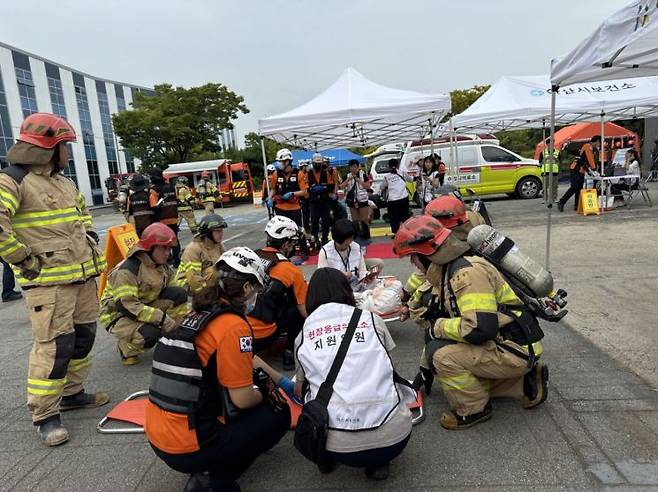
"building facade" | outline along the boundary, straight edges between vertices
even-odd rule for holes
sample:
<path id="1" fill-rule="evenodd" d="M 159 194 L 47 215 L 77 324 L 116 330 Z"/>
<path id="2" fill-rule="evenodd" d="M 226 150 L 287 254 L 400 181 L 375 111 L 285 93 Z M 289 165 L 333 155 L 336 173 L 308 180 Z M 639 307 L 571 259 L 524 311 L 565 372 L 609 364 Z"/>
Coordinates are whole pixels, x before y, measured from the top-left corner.
<path id="1" fill-rule="evenodd" d="M 77 142 L 70 144 L 69 152 L 71 159 L 64 173 L 72 179 L 86 198 L 88 204 L 100 205 L 108 200 L 105 180 L 112 174 L 134 172 L 138 163 L 121 145 L 113 130 L 111 115 L 129 108 L 136 92 L 154 93 L 152 89 L 95 77 L 0 42 L 0 166 L 5 168 L 7 150 L 12 146 L 18 134 L 21 123 L 25 117 L 35 112 L 55 113 L 67 119 L 77 132 Z"/>

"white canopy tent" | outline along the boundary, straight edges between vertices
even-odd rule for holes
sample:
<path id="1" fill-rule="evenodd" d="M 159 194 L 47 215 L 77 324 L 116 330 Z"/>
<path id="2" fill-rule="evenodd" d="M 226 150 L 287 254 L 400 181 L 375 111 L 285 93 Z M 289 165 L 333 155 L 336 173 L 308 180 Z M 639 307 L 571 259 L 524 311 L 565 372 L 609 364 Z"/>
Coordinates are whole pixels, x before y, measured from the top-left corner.
<path id="1" fill-rule="evenodd" d="M 551 69 L 551 81 L 553 86 L 562 86 L 581 82 L 611 80 L 626 77 L 638 77 L 658 75 L 658 3 L 654 0 L 635 0 L 604 21 L 598 28 L 569 53 L 561 58 L 553 61 Z"/>
<path id="2" fill-rule="evenodd" d="M 551 165 L 553 160 L 555 124 L 564 125 L 580 121 L 601 121 L 601 137 L 605 119 L 622 119 L 643 118 L 658 113 L 658 77 L 644 77 L 598 82 L 583 83 L 551 89 L 550 76 L 527 76 L 525 77 L 504 77 L 500 79 L 467 110 L 453 118 L 453 124 L 457 130 L 497 131 L 545 127 L 546 123 L 550 123 L 551 137 L 549 146 Z M 548 271 L 550 267 L 550 252 L 552 196 L 549 192 L 548 197 L 548 214 L 545 263 Z M 547 182 L 549 190 L 553 179 L 552 165 Z"/>
<path id="3" fill-rule="evenodd" d="M 502 77 L 468 109 L 453 118 L 453 125 L 457 131 L 475 130 L 493 132 L 529 128 L 542 128 L 550 123 L 552 90 L 549 76 L 533 76 Z M 603 113 L 609 119 L 624 119 L 643 118 L 658 112 L 658 77 L 647 77 L 576 84 L 561 88 L 557 92 L 556 97 L 555 116 L 556 124 L 563 125 L 581 121 L 598 121 Z"/>
<path id="4" fill-rule="evenodd" d="M 390 88 L 374 83 L 351 67 L 346 69 L 330 87 L 310 101 L 288 112 L 259 120 L 259 135 L 297 147 L 321 150 L 340 147 L 360 147 L 389 143 L 394 140 L 415 139 L 432 133 L 441 119 L 451 109 L 450 96 L 442 94 L 427 94 Z"/>

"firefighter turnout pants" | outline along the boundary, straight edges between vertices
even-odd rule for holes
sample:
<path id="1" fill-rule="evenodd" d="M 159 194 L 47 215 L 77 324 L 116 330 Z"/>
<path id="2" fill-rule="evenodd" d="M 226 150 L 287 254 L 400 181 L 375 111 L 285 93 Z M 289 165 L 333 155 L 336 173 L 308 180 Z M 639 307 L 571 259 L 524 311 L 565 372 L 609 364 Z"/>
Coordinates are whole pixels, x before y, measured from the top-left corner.
<path id="1" fill-rule="evenodd" d="M 185 220 L 192 234 L 196 234 L 197 230 L 197 224 L 195 216 L 193 210 L 180 210 L 179 208 L 178 213 L 179 217 L 178 222 L 179 227 L 183 219 Z"/>
<path id="2" fill-rule="evenodd" d="M 99 304 L 96 281 L 92 279 L 82 283 L 37 287 L 25 291 L 26 302 L 29 312 L 32 327 L 33 345 L 30 353 L 27 386 L 27 404 L 35 424 L 59 413 L 59 408 L 62 397 L 74 395 L 81 391 L 91 369 L 90 353 L 96 336 L 96 323 L 99 313 Z"/>
<path id="3" fill-rule="evenodd" d="M 136 356 L 153 347 L 161 336 L 161 327 L 153 324 L 143 323 L 126 316 L 121 316 L 109 328 L 109 332 L 118 338 L 118 350 L 123 357 Z M 184 288 L 171 286 L 163 289 L 158 299 L 149 305 L 154 308 L 159 309 L 175 320 L 181 319 L 190 312 L 187 302 L 187 293 Z"/>
<path id="4" fill-rule="evenodd" d="M 483 411 L 490 397 L 508 397 L 521 398 L 524 394 L 523 390 L 524 376 L 529 370 L 526 360 L 505 350 L 491 341 L 481 345 L 474 345 L 466 343 L 449 343 L 432 352 L 432 342 L 425 348 L 431 359 L 432 367 L 449 403 L 451 409 L 462 417 Z M 515 349 L 523 351 L 518 345 L 512 344 Z"/>
<path id="5" fill-rule="evenodd" d="M 209 214 L 214 213 L 214 208 L 215 210 L 214 203 L 216 202 L 212 201 L 204 201 L 203 203 L 204 209 L 206 214 Z"/>

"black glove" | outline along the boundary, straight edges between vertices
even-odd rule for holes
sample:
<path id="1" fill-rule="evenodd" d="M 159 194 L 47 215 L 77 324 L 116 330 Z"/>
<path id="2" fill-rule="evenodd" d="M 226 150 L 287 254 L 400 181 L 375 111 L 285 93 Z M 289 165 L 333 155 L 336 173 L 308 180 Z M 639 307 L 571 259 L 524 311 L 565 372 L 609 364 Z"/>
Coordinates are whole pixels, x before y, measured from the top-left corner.
<path id="1" fill-rule="evenodd" d="M 254 384 L 262 395 L 263 397 L 263 402 L 269 406 L 273 411 L 278 412 L 287 407 L 287 404 L 269 375 L 261 368 L 255 368 L 253 371 L 253 380 Z"/>
<path id="2" fill-rule="evenodd" d="M 90 231 L 86 231 L 87 236 L 93 240 L 96 244 L 97 245 L 100 243 L 98 234 L 94 231 L 92 230 L 88 230 Z"/>
<path id="3" fill-rule="evenodd" d="M 28 280 L 33 280 L 37 278 L 40 274 L 41 266 L 39 259 L 35 256 L 29 255 L 22 261 L 16 265 L 21 271 L 21 275 Z"/>

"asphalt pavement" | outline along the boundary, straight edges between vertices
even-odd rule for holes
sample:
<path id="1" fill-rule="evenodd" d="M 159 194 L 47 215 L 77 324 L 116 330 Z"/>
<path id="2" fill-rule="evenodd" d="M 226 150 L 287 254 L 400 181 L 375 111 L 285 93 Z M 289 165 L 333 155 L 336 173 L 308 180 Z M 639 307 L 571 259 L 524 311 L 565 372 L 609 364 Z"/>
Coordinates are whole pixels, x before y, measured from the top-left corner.
<path id="1" fill-rule="evenodd" d="M 425 422 L 415 427 L 407 449 L 391 466 L 391 477 L 385 482 L 371 483 L 361 471 L 341 466 L 331 475 L 322 475 L 293 449 L 291 432 L 276 447 L 256 461 L 240 481 L 243 490 L 481 490 L 658 490 L 658 382 L 655 377 L 657 341 L 655 293 L 658 289 L 656 224 L 658 209 L 637 205 L 630 210 L 622 209 L 596 217 L 575 216 L 572 211 L 553 214 L 551 269 L 558 285 L 568 289 L 571 313 L 560 324 L 545 324 L 544 360 L 549 364 L 551 377 L 548 401 L 536 410 L 524 411 L 516 401 L 505 399 L 493 401 L 494 418 L 469 430 L 457 432 L 442 429 L 438 421 L 447 404 L 438 386 L 427 400 Z M 60 448 L 44 448 L 39 442 L 25 407 L 25 383 L 31 331 L 23 301 L 0 305 L 4 342 L 0 347 L 0 379 L 0 490 L 153 491 L 181 491 L 187 478 L 166 468 L 155 456 L 142 435 L 100 435 L 95 425 L 111 406 L 63 414 L 72 439 Z M 546 233 L 546 210 L 539 200 L 523 201 L 498 198 L 486 201 L 496 226 L 536 259 L 543 261 Z M 138 366 L 122 367 L 113 338 L 100 329 L 93 352 L 94 365 L 87 389 L 108 391 L 113 404 L 134 391 L 148 388 L 150 354 Z M 218 210 L 230 223 L 225 235 L 227 247 L 245 245 L 254 248 L 262 246 L 266 212 L 248 205 Z M 423 334 L 412 324 L 395 322 L 389 326 L 397 347 L 392 356 L 399 372 L 411 378 L 416 371 Z M 121 215 L 97 211 L 94 220 L 103 237 L 108 228 L 121 222 Z M 403 278 L 412 271 L 407 261 L 385 259 L 385 272 Z M 184 245 L 189 241 L 190 233 L 184 226 L 181 238 Z M 271 363 L 279 366 L 280 360 L 273 356 Z M 313 268 L 304 267 L 308 279 Z"/>

